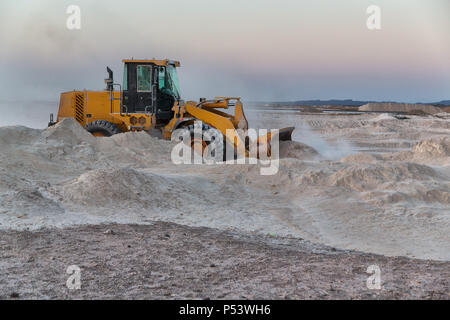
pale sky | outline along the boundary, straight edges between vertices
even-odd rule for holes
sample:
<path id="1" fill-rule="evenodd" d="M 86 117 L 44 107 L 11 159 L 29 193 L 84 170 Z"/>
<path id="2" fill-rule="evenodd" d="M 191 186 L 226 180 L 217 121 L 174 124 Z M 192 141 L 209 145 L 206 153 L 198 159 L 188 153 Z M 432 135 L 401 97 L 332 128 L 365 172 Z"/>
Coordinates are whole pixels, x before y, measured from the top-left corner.
<path id="1" fill-rule="evenodd" d="M 154 1 L 74 0 L 0 0 L 0 100 L 41 100 L 58 101 L 60 92 L 76 89 L 103 89 L 107 65 L 114 69 L 116 81 L 122 82 L 122 58 L 169 58 L 182 61 L 179 71 L 183 99 L 219 96 L 241 96 L 246 100 L 280 101 L 314 99 L 392 100 L 408 102 L 450 100 L 450 0 L 271 0 L 158 0 Z M 68 30 L 66 26 L 66 10 L 69 5 L 79 5 L 81 9 L 81 30 Z M 366 9 L 370 5 L 378 5 L 381 9 L 381 30 L 368 30 Z"/>

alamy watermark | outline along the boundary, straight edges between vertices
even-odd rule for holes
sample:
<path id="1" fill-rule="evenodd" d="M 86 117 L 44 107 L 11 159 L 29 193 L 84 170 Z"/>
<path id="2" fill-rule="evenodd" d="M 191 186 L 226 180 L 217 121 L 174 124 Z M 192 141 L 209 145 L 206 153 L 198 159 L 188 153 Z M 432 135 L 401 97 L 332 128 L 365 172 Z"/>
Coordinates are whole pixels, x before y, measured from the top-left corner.
<path id="1" fill-rule="evenodd" d="M 67 288 L 71 290 L 80 290 L 81 288 L 81 270 L 79 266 L 75 265 L 71 265 L 67 268 L 66 273 L 70 275 L 67 280 L 66 283 Z"/>
<path id="2" fill-rule="evenodd" d="M 373 290 L 380 290 L 381 288 L 381 270 L 379 266 L 377 265 L 371 265 L 367 267 L 366 273 L 371 274 L 367 279 L 366 281 L 366 285 L 368 289 Z"/>
<path id="3" fill-rule="evenodd" d="M 66 21 L 66 25 L 67 29 L 72 30 L 80 30 L 81 28 L 81 8 L 77 5 L 71 5 L 67 7 L 66 12 L 69 15 Z"/>
<path id="4" fill-rule="evenodd" d="M 375 5 L 370 5 L 366 10 L 366 12 L 369 16 L 366 21 L 366 25 L 369 30 L 381 30 L 381 9 L 379 6 Z"/>

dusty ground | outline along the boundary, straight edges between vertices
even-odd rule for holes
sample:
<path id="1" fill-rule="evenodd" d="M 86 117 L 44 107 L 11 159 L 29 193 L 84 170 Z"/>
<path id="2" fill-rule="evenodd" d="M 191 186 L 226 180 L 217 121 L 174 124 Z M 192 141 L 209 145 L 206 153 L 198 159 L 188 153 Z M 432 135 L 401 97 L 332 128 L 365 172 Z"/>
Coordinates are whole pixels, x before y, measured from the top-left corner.
<path id="1" fill-rule="evenodd" d="M 80 298 L 109 299 L 175 299 L 179 298 L 198 299 L 401 299 L 450 299 L 450 262 L 415 260 L 400 257 L 394 258 L 348 251 L 343 251 L 312 244 L 304 240 L 257 235 L 253 233 L 228 232 L 207 228 L 197 228 L 159 222 L 152 225 L 96 225 L 37 231 L 0 231 L 1 259 L 0 266 L 0 299 L 76 299 Z M 369 290 L 366 285 L 368 266 L 375 264 L 381 268 L 382 290 Z M 69 265 L 78 265 L 81 269 L 81 290 L 70 290 L 65 286 L 69 275 L 65 272 Z"/>

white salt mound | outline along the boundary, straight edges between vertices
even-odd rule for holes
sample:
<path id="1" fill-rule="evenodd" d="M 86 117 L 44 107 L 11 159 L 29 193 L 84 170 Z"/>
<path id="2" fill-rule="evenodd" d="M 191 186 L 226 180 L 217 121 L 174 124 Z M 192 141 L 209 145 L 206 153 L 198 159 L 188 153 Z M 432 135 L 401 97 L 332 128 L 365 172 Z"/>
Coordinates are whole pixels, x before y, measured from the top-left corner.
<path id="1" fill-rule="evenodd" d="M 348 156 L 341 159 L 340 162 L 349 163 L 375 163 L 380 160 L 381 160 L 381 156 L 373 154 L 365 153 L 356 153 L 358 154 L 353 154 Z"/>
<path id="2" fill-rule="evenodd" d="M 388 163 L 370 164 L 364 164 L 349 166 L 339 170 L 328 177 L 327 182 L 328 186 L 336 186 L 348 188 L 355 191 L 365 191 L 375 189 L 382 189 L 387 184 L 391 184 L 397 182 L 401 182 L 409 180 L 414 180 L 418 181 L 425 180 L 432 180 L 439 179 L 439 177 L 433 169 L 424 165 L 412 163 Z"/>
<path id="3" fill-rule="evenodd" d="M 436 114 L 442 112 L 441 108 L 430 105 L 413 104 L 389 103 L 369 103 L 359 107 L 359 111 L 364 111 L 387 112 L 410 112 L 418 110 L 430 114 Z"/>
<path id="4" fill-rule="evenodd" d="M 31 144 L 37 140 L 42 130 L 37 129 L 33 129 L 21 126 L 9 126 L 5 127 L 0 127 L 0 144 L 2 148 L 12 146 L 16 147 L 20 145 L 27 145 Z"/>
<path id="5" fill-rule="evenodd" d="M 45 129 L 42 134 L 42 137 L 47 140 L 54 140 L 61 141 L 75 145 L 84 142 L 94 142 L 95 138 L 77 122 L 72 118 L 64 118 L 59 122 L 55 125 Z"/>
<path id="6" fill-rule="evenodd" d="M 432 165 L 439 165 L 443 166 L 450 165 L 450 137 L 446 136 L 442 137 L 435 137 L 427 139 L 422 140 L 412 147 L 411 151 L 406 151 L 389 154 L 382 156 L 386 159 L 400 161 L 407 161 L 420 163 Z"/>
<path id="7" fill-rule="evenodd" d="M 387 113 L 384 113 L 379 115 L 374 118 L 370 119 L 370 121 L 375 122 L 383 121 L 388 120 L 398 120 L 393 116 Z"/>
<path id="8" fill-rule="evenodd" d="M 445 137 L 441 137 L 423 140 L 418 143 L 413 147 L 412 152 L 416 155 L 420 155 L 432 157 L 450 157 L 450 137 L 446 136 Z"/>
<path id="9" fill-rule="evenodd" d="M 66 203 L 72 203 L 89 206 L 98 207 L 108 207 L 116 209 L 121 208 L 142 208 L 148 207 L 152 209 L 161 208 L 168 208 L 182 204 L 178 203 L 183 197 L 182 195 L 188 193 L 192 196 L 197 193 L 193 190 L 187 190 L 186 185 L 177 179 L 171 178 L 165 176 L 152 173 L 146 173 L 130 168 L 122 169 L 99 169 L 86 172 L 73 181 L 66 184 L 63 188 L 63 195 Z"/>
<path id="10" fill-rule="evenodd" d="M 292 158 L 306 160 L 310 160 L 319 157 L 318 152 L 313 148 L 307 145 L 300 142 L 294 141 L 280 141 L 279 146 L 279 158 Z"/>

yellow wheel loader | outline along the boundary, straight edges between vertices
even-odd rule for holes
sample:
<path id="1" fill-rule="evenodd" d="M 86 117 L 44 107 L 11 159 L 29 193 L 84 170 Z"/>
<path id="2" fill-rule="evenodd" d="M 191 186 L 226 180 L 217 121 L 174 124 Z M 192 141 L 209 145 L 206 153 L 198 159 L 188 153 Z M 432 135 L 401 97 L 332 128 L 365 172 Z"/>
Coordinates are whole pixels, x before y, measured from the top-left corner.
<path id="1" fill-rule="evenodd" d="M 270 154 L 270 134 L 258 138 L 254 141 L 250 141 L 241 134 L 249 129 L 240 98 L 232 97 L 220 97 L 210 100 L 201 98 L 199 102 L 193 101 L 183 101 L 181 98 L 176 68 L 180 66 L 179 61 L 167 60 L 147 60 L 125 59 L 124 64 L 124 71 L 123 84 L 114 83 L 112 71 L 107 66 L 108 78 L 104 80 L 107 88 L 103 91 L 74 91 L 62 93 L 56 122 L 53 121 L 53 115 L 50 115 L 49 127 L 64 118 L 73 118 L 95 136 L 110 136 L 118 133 L 132 131 L 143 131 L 157 133 L 164 139 L 171 139 L 175 129 L 185 128 L 192 131 L 195 121 L 201 121 L 204 129 L 209 127 L 218 130 L 223 135 L 224 143 L 232 146 L 244 156 L 249 156 L 249 144 L 254 143 L 267 145 L 268 154 Z M 291 140 L 291 135 L 294 128 L 279 129 L 279 140 Z M 193 134 L 189 143 L 193 147 L 199 144 L 202 150 L 208 145 L 202 138 L 195 138 Z M 220 111 L 219 109 L 231 109 L 235 112 Z"/>

